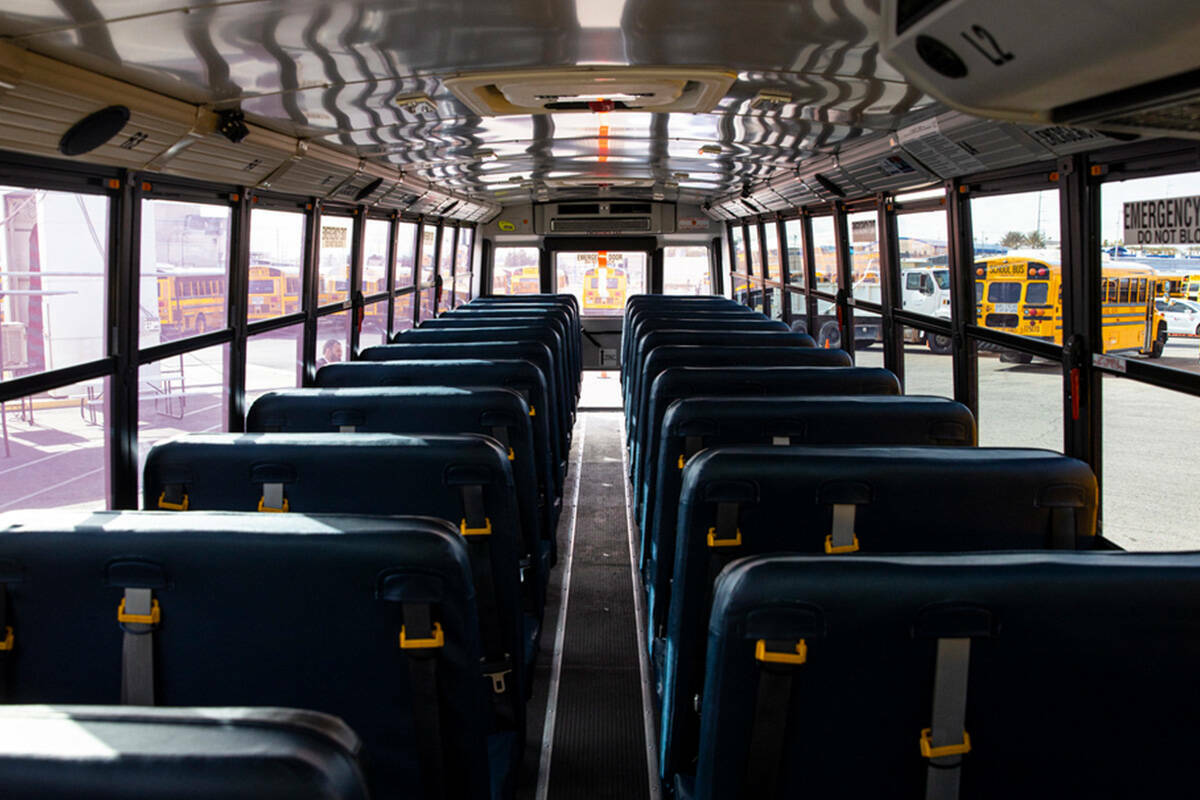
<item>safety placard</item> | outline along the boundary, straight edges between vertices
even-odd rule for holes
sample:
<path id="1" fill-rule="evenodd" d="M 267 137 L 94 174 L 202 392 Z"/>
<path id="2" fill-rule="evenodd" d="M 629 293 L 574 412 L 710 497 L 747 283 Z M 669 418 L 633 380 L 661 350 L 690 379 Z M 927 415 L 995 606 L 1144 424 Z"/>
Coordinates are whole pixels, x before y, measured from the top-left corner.
<path id="1" fill-rule="evenodd" d="M 1129 245 L 1171 245 L 1200 243 L 1200 195 L 1162 199 L 1137 201 L 1124 203 L 1124 244 Z"/>

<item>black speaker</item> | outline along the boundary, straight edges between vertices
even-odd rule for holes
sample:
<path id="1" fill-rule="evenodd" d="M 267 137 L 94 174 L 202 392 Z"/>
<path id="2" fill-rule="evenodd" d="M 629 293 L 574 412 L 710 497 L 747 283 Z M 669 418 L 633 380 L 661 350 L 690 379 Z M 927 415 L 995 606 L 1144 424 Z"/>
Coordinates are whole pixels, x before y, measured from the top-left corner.
<path id="1" fill-rule="evenodd" d="M 361 188 L 356 194 L 354 198 L 355 201 L 361 201 L 376 191 L 383 184 L 383 178 L 377 178 Z"/>
<path id="2" fill-rule="evenodd" d="M 97 111 L 83 118 L 68 130 L 61 138 L 59 144 L 59 151 L 65 156 L 76 156 L 88 153 L 109 141 L 119 133 L 129 120 L 130 112 L 126 106 L 114 105 Z"/>

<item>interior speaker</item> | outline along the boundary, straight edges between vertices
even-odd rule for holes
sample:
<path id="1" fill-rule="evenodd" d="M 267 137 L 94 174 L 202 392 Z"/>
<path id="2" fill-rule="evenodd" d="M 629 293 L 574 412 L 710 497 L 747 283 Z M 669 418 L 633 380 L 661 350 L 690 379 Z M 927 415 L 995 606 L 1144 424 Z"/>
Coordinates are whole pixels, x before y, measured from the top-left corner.
<path id="1" fill-rule="evenodd" d="M 65 156 L 77 156 L 85 154 L 108 142 L 120 132 L 130 118 L 130 111 L 126 106 L 114 105 L 97 111 L 83 118 L 68 130 L 61 138 L 59 144 L 59 151 Z"/>
<path id="2" fill-rule="evenodd" d="M 354 198 L 355 201 L 361 201 L 377 190 L 383 184 L 383 178 L 377 178 L 361 188 L 356 194 Z"/>

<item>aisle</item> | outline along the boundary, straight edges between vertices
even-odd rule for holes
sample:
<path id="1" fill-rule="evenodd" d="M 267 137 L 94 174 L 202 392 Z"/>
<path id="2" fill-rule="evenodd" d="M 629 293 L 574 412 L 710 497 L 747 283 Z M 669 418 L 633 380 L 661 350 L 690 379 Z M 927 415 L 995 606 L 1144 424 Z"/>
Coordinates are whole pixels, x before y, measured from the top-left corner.
<path id="1" fill-rule="evenodd" d="M 547 671 L 539 670 L 538 677 L 548 679 L 535 694 L 530 710 L 545 707 L 547 693 L 552 711 L 549 723 L 531 719 L 529 748 L 541 756 L 536 792 L 522 795 L 557 800 L 584 798 L 591 800 L 654 800 L 651 790 L 647 727 L 644 709 L 644 665 L 640 660 L 629 529 L 626 484 L 622 461 L 621 414 L 606 412 L 581 412 L 576 427 L 567 500 L 560 529 L 560 552 L 565 554 L 551 592 L 557 601 L 563 580 L 567 582 L 565 625 L 561 625 L 557 608 L 548 607 L 542 648 Z"/>

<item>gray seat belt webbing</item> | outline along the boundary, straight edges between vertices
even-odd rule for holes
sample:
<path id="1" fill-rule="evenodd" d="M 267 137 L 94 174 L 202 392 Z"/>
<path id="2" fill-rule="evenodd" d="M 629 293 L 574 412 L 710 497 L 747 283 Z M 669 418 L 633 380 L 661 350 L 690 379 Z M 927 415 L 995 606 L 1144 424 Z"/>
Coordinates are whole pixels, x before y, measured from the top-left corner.
<path id="1" fill-rule="evenodd" d="M 263 483 L 262 509 L 266 510 L 279 511 L 285 509 L 284 491 L 282 483 Z"/>
<path id="2" fill-rule="evenodd" d="M 698 452 L 703 448 L 703 437 L 699 436 L 687 436 L 685 439 L 685 445 L 684 452 L 685 460 L 689 460 Z"/>
<path id="3" fill-rule="evenodd" d="M 965 722 L 971 638 L 938 638 L 933 696 L 931 729 L 928 737 L 934 754 L 941 748 L 969 745 L 965 730 Z M 926 800 L 958 800 L 963 751 L 941 756 L 931 755 L 927 773 Z"/>
<path id="4" fill-rule="evenodd" d="M 154 634 L 157 624 L 149 622 L 153 614 L 154 603 L 152 589 L 126 588 L 124 594 L 124 618 L 119 616 L 119 623 L 123 631 L 121 704 L 140 705 L 155 705 L 154 676 Z M 140 617 L 148 622 L 129 622 L 128 617 Z"/>
<path id="5" fill-rule="evenodd" d="M 403 638 L 401 642 L 402 652 L 407 656 L 418 749 L 421 755 L 421 769 L 425 800 L 441 800 L 444 796 L 444 760 L 437 675 L 437 665 L 441 644 L 432 644 L 438 634 L 431 619 L 429 604 L 402 604 L 405 639 L 427 642 L 426 646 L 406 646 Z"/>
<path id="6" fill-rule="evenodd" d="M 339 425 L 339 433 L 352 433 L 356 432 L 356 425 Z"/>
<path id="7" fill-rule="evenodd" d="M 831 535 L 827 541 L 826 552 L 830 553 L 849 552 L 857 551 L 858 544 L 854 528 L 857 505 L 849 504 L 833 504 Z"/>
<path id="8" fill-rule="evenodd" d="M 772 436 L 772 445 L 779 446 L 789 446 L 791 443 L 791 436 Z"/>

